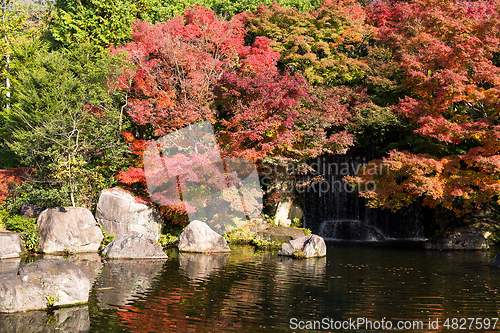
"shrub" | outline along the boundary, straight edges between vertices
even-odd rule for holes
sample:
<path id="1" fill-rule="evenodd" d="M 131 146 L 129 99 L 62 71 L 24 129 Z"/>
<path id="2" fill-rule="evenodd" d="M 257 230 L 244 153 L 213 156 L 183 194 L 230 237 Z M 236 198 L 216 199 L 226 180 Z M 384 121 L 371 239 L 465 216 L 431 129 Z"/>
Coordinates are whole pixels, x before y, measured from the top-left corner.
<path id="1" fill-rule="evenodd" d="M 15 232 L 21 233 L 21 237 L 23 241 L 25 247 L 28 251 L 32 252 L 36 252 L 38 245 L 39 240 L 39 236 L 37 232 L 37 218 L 24 218 L 17 215 L 11 215 L 7 210 L 0 210 L 0 223 L 4 225 L 6 229 Z"/>
<path id="2" fill-rule="evenodd" d="M 115 234 L 108 234 L 105 232 L 100 224 L 98 224 L 104 236 L 99 247 L 98 252 L 101 254 L 104 248 L 109 244 L 115 239 Z"/>
<path id="3" fill-rule="evenodd" d="M 170 247 L 176 245 L 178 242 L 178 237 L 174 235 L 168 234 L 162 234 L 158 242 L 162 247 Z"/>

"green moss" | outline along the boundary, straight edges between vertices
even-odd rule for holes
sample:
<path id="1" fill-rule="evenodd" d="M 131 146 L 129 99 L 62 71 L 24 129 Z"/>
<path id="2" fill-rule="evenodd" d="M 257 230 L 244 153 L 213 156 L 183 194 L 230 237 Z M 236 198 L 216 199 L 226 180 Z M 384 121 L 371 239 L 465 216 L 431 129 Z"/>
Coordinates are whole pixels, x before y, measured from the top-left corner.
<path id="1" fill-rule="evenodd" d="M 238 229 L 237 229 L 228 233 L 224 234 L 224 237 L 228 243 L 235 244 L 249 244 L 253 241 L 255 237 L 255 233 L 252 233 L 248 227 L 243 227 Z"/>
<path id="2" fill-rule="evenodd" d="M 298 229 L 303 230 L 305 232 L 306 236 L 309 235 L 313 234 L 312 233 L 312 231 L 310 229 L 306 228 L 295 228 Z"/>
<path id="3" fill-rule="evenodd" d="M 488 242 L 495 243 L 500 243 L 500 225 L 488 225 L 490 226 L 480 228 L 485 232 L 485 237 L 486 238 Z"/>
<path id="4" fill-rule="evenodd" d="M 63 257 L 64 255 L 64 260 L 69 260 L 69 258 L 75 253 L 73 252 L 67 248 L 66 248 L 62 251 Z"/>
<path id="5" fill-rule="evenodd" d="M 276 239 L 270 240 L 266 240 L 259 238 L 253 238 L 250 244 L 260 249 L 279 248 L 281 248 L 282 245 L 288 241 L 282 240 L 274 240 Z"/>
<path id="6" fill-rule="evenodd" d="M 293 254 L 293 258 L 300 259 L 305 259 L 306 257 L 306 256 L 302 249 L 298 249 L 300 250 L 296 250 Z"/>
<path id="7" fill-rule="evenodd" d="M 115 234 L 107 234 L 107 233 L 103 231 L 104 238 L 103 239 L 100 244 L 98 252 L 101 254 L 104 248 L 110 243 L 114 240 L 115 236 Z M 101 230 L 103 230 L 102 228 L 101 226 Z"/>
<path id="8" fill-rule="evenodd" d="M 59 296 L 52 295 L 48 295 L 46 296 L 47 304 L 47 309 L 50 310 L 54 308 L 55 306 L 55 304 L 59 298 Z"/>
<path id="9" fill-rule="evenodd" d="M 170 234 L 162 234 L 159 239 L 158 242 L 162 247 L 169 247 L 176 246 L 178 243 L 178 237 L 174 235 Z"/>

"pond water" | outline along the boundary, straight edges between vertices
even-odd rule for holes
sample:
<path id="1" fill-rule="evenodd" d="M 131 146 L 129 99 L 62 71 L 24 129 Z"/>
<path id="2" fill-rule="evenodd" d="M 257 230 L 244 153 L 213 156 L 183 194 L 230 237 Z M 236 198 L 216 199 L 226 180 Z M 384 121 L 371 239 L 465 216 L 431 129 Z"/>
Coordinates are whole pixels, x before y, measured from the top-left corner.
<path id="1" fill-rule="evenodd" d="M 201 255 L 170 252 L 168 261 L 112 261 L 103 263 L 91 258 L 79 257 L 95 275 L 96 279 L 88 305 L 57 310 L 50 315 L 43 311 L 0 316 L 0 332 L 74 332 L 78 331 L 103 332 L 295 332 L 315 331 L 326 332 L 386 332 L 391 324 L 394 331 L 400 324 L 403 332 L 429 332 L 464 331 L 481 326 L 491 332 L 500 308 L 500 269 L 489 267 L 489 263 L 500 249 L 494 247 L 489 251 L 455 252 L 434 252 L 421 250 L 419 243 L 328 243 L 327 257 L 318 259 L 296 260 L 277 256 L 275 251 L 257 251 L 248 246 L 233 246 L 231 254 Z M 312 321 L 318 321 L 324 326 L 314 329 L 305 329 L 320 324 Z"/>

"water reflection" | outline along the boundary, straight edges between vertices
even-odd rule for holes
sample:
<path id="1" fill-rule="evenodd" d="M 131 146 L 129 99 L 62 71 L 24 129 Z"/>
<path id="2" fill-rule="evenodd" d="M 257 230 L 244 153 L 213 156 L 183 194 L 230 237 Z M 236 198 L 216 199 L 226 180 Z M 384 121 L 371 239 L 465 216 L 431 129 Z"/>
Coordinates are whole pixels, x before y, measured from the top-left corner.
<path id="1" fill-rule="evenodd" d="M 102 273 L 94 287 L 96 291 L 98 301 L 105 308 L 109 305 L 119 306 L 126 305 L 140 294 L 144 293 L 153 286 L 155 278 L 162 271 L 165 260 L 120 260 L 116 259 L 105 263 Z"/>
<path id="2" fill-rule="evenodd" d="M 280 256 L 277 260 L 277 272 L 280 272 L 280 276 L 284 279 L 289 279 L 293 277 L 296 277 L 303 280 L 308 280 L 312 281 L 323 282 L 325 278 L 326 270 L 326 266 L 327 262 L 326 257 L 318 258 L 311 258 L 302 260 L 292 259 L 294 258 Z"/>
<path id="3" fill-rule="evenodd" d="M 181 274 L 188 278 L 189 284 L 198 285 L 208 280 L 211 275 L 216 271 L 224 268 L 230 255 L 226 253 L 205 254 L 201 253 L 188 253 L 178 252 L 179 267 Z"/>
<path id="4" fill-rule="evenodd" d="M 274 252 L 259 252 L 250 247 L 233 247 L 228 259 L 202 255 L 172 256 L 160 272 L 146 288 L 152 287 L 145 294 L 138 285 L 137 294 L 124 297 L 127 301 L 106 300 L 112 305 L 120 302 L 121 306 L 105 309 L 97 303 L 99 309 L 92 313 L 92 328 L 97 331 L 134 332 L 290 332 L 290 319 L 315 320 L 330 318 L 337 320 L 364 318 L 371 320 L 417 320 L 426 323 L 439 319 L 439 327 L 432 332 L 447 331 L 443 325 L 445 318 L 463 318 L 472 317 L 491 318 L 498 317 L 500 306 L 500 269 L 487 265 L 499 251 L 445 252 L 423 251 L 420 246 L 413 248 L 407 242 L 399 246 L 333 244 L 329 243 L 327 258 L 299 260 L 279 256 Z M 102 303 L 104 292 L 117 293 L 116 289 L 102 290 L 99 287 L 123 285 L 125 272 L 105 273 L 110 269 L 107 263 L 98 286 L 94 290 Z M 410 332 L 429 332 L 428 327 Z M 368 332 L 361 327 L 357 332 Z"/>
<path id="5" fill-rule="evenodd" d="M 45 254 L 40 258 L 47 259 L 56 259 L 65 260 L 75 264 L 82 268 L 89 273 L 91 280 L 92 285 L 96 281 L 103 267 L 103 264 L 101 258 L 98 253 L 76 253 L 68 256 L 54 255 Z"/>
<path id="6" fill-rule="evenodd" d="M 89 332 L 90 328 L 90 323 L 89 310 L 88 306 L 80 306 L 76 307 L 56 309 L 53 313 L 49 314 L 45 311 L 37 311 L 23 312 L 11 314 L 0 314 L 0 324 L 1 332 L 6 333 L 46 333 L 58 331 L 75 332 Z"/>

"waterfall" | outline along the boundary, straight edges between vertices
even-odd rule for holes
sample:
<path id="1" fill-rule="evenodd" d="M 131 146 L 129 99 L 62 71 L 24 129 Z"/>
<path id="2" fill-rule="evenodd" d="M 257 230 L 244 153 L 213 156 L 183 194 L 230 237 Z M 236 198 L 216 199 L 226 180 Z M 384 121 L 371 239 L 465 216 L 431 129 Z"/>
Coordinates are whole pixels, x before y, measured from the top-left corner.
<path id="1" fill-rule="evenodd" d="M 359 168 L 370 166 L 369 161 L 373 159 L 373 152 L 355 151 L 344 155 L 324 155 L 308 162 L 324 179 L 321 183 L 308 185 L 303 192 L 304 226 L 325 239 L 367 241 L 373 241 L 397 239 L 424 239 L 427 235 L 426 220 L 430 221 L 430 210 L 423 207 L 417 202 L 394 213 L 387 210 L 367 208 L 365 199 L 359 197 L 357 191 L 352 190 L 342 179 L 346 175 L 354 175 Z"/>

